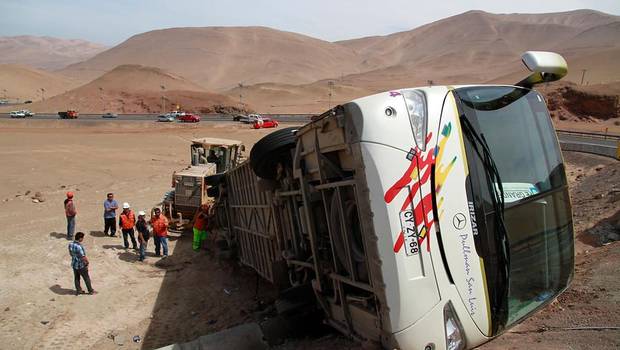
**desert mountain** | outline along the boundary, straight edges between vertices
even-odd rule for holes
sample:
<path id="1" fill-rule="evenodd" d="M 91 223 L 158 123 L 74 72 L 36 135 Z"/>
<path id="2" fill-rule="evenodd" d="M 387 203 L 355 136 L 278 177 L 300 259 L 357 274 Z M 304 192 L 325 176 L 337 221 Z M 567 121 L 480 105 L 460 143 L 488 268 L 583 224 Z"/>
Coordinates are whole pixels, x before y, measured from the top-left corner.
<path id="1" fill-rule="evenodd" d="M 72 77 L 89 81 L 115 69 L 111 83 L 106 83 L 106 75 L 88 85 L 102 92 L 138 83 L 151 93 L 161 93 L 160 85 L 164 85 L 166 91 L 176 90 L 175 84 L 182 84 L 181 90 L 200 91 L 204 88 L 222 92 L 237 101 L 240 89 L 245 101 L 261 112 L 320 112 L 329 107 L 330 101 L 344 101 L 375 92 L 404 87 L 432 84 L 515 83 L 528 74 L 520 62 L 520 55 L 527 50 L 558 51 L 568 60 L 569 73 L 565 80 L 580 83 L 583 74 L 585 84 L 609 83 L 620 79 L 620 17 L 590 10 L 578 10 L 569 12 L 540 14 L 493 14 L 480 11 L 471 11 L 444 19 L 407 31 L 386 35 L 330 43 L 303 35 L 260 27 L 231 27 L 177 28 L 152 31 L 134 36 L 124 42 L 85 61 L 68 66 L 59 72 Z M 163 69 L 153 79 L 140 76 L 141 81 L 130 74 L 137 68 L 127 69 L 114 67 L 139 64 Z M 169 83 L 160 82 L 160 74 L 174 77 Z"/>
<path id="2" fill-rule="evenodd" d="M 7 98 L 11 100 L 15 100 L 19 98 L 21 101 L 30 100 L 39 100 L 43 97 L 50 97 L 68 91 L 79 84 L 61 75 L 20 65 L 10 64 L 0 64 L 0 98 Z"/>
<path id="3" fill-rule="evenodd" d="M 332 100 L 347 100 L 369 93 L 402 87 L 426 85 L 431 81 L 435 84 L 459 84 L 491 82 L 513 84 L 528 74 L 520 60 L 520 55 L 527 50 L 557 51 L 564 55 L 569 64 L 569 73 L 565 80 L 580 83 L 584 68 L 586 72 L 584 84 L 606 83 L 620 80 L 620 17 L 589 10 L 579 10 L 570 12 L 543 14 L 492 14 L 480 11 L 471 11 L 431 23 L 412 30 L 384 36 L 379 36 L 336 42 L 353 50 L 361 59 L 360 73 L 333 77 Z M 247 98 L 258 110 L 281 111 L 277 106 L 292 105 L 294 100 L 306 106 L 323 106 L 321 110 L 312 109 L 308 111 L 319 112 L 327 108 L 329 104 L 316 101 L 327 101 L 329 90 L 326 84 L 306 84 L 295 88 L 270 86 L 268 90 L 275 91 L 271 98 L 266 95 L 266 89 L 247 88 Z M 261 98 L 254 100 L 250 95 L 255 89 Z M 279 90 L 290 90 L 296 93 L 276 92 Z M 294 96 L 305 96 L 305 101 L 301 101 Z M 354 90 L 362 93 L 355 97 Z"/>
<path id="4" fill-rule="evenodd" d="M 116 68 L 87 84 L 40 102 L 34 103 L 28 107 L 35 112 L 46 111 L 59 111 L 69 109 L 75 109 L 82 113 L 101 113 L 105 112 L 128 113 L 154 113 L 163 112 L 165 102 L 166 111 L 178 105 L 184 110 L 195 111 L 210 111 L 217 106 L 231 106 L 235 104 L 232 100 L 225 96 L 208 92 L 201 87 L 180 77 L 158 68 L 136 65 L 123 65 Z"/>
<path id="5" fill-rule="evenodd" d="M 152 31 L 134 36 L 117 46 L 86 61 L 72 65 L 63 70 L 64 74 L 80 78 L 92 79 L 117 66 L 124 64 L 140 64 L 162 68 L 181 75 L 211 90 L 223 90 L 232 88 L 241 83 L 245 85 L 267 82 L 294 84 L 310 83 L 322 79 L 358 72 L 359 60 L 353 50 L 341 45 L 320 40 L 298 34 L 261 27 L 209 27 L 205 28 L 177 28 Z"/>
<path id="6" fill-rule="evenodd" d="M 26 36 L 15 36 L 11 37 L 0 37 L 0 63 L 11 64 L 20 64 L 48 70 L 53 70 L 62 68 L 70 64 L 85 60 L 92 57 L 106 49 L 104 46 L 83 40 L 71 39 L 71 40 L 48 37 Z"/>
<path id="7" fill-rule="evenodd" d="M 589 10 L 580 10 L 571 12 L 542 14 L 518 14 L 500 15 L 477 11 L 472 11 L 428 24 L 410 31 L 398 33 L 382 37 L 371 37 L 339 42 L 340 44 L 355 50 L 373 70 L 349 77 L 354 82 L 362 84 L 367 80 L 377 88 L 386 88 L 390 83 L 413 84 L 426 83 L 427 79 L 442 84 L 480 82 L 491 80 L 507 74 L 521 70 L 520 54 L 528 50 L 558 51 L 566 56 L 572 73 L 582 69 L 579 59 L 592 56 L 615 57 L 619 59 L 620 37 L 620 17 Z M 604 72 L 620 79 L 620 67 L 616 64 L 592 67 L 592 73 Z M 572 74 L 569 79 L 577 77 Z"/>

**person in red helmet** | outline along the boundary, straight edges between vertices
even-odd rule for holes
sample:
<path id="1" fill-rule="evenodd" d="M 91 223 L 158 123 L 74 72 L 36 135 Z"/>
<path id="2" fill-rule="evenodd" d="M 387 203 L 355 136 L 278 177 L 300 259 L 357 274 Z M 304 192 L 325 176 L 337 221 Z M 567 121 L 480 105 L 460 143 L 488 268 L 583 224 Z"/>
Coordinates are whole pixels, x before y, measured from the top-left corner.
<path id="1" fill-rule="evenodd" d="M 67 220 L 67 240 L 72 240 L 74 235 L 75 229 L 75 221 L 77 212 L 73 198 L 74 196 L 73 192 L 66 192 L 66 198 L 64 201 L 64 207 Z"/>

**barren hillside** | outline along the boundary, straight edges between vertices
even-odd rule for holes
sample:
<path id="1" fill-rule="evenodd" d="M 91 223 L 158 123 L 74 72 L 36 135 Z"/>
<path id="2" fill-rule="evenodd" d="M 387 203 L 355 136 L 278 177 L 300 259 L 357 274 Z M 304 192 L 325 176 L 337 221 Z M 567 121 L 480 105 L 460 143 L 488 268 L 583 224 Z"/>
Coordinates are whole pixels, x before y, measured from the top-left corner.
<path id="1" fill-rule="evenodd" d="M 105 46 L 83 40 L 73 39 L 62 39 L 49 37 L 25 36 L 0 37 L 0 63 L 26 65 L 42 69 L 53 70 L 62 68 L 70 64 L 78 62 L 90 58 L 106 49 Z"/>
<path id="2" fill-rule="evenodd" d="M 334 83 L 332 100 L 343 102 L 372 93 L 396 88 L 426 85 L 431 81 L 435 84 L 499 83 L 514 84 L 528 74 L 520 60 L 520 55 L 527 50 L 550 50 L 562 53 L 568 61 L 569 73 L 565 80 L 580 83 L 585 68 L 584 84 L 608 83 L 620 80 L 620 18 L 588 9 L 568 12 L 544 14 L 492 14 L 480 11 L 471 11 L 428 24 L 412 30 L 384 36 L 379 36 L 336 42 L 353 50 L 360 58 L 359 73 L 342 76 L 331 76 Z M 327 108 L 329 91 L 326 80 L 295 86 L 275 84 L 246 87 L 246 99 L 253 102 L 257 110 L 277 112 L 289 108 L 293 111 L 321 112 Z M 238 95 L 237 88 L 227 94 Z"/>
<path id="3" fill-rule="evenodd" d="M 431 80 L 438 84 L 471 83 L 493 80 L 514 72 L 521 74 L 520 56 L 524 51 L 533 50 L 557 51 L 564 54 L 569 64 L 569 80 L 580 81 L 582 69 L 589 69 L 588 75 L 593 83 L 620 80 L 620 17 L 589 10 L 579 10 L 570 12 L 541 14 L 492 14 L 480 11 L 471 11 L 428 24 L 413 30 L 380 37 L 372 37 L 338 42 L 342 45 L 354 49 L 373 70 L 345 78 L 356 84 L 380 90 L 390 86 L 415 85 Z"/>
<path id="4" fill-rule="evenodd" d="M 15 100 L 19 98 L 21 101 L 30 100 L 34 101 L 39 100 L 43 97 L 47 98 L 65 92 L 80 84 L 64 76 L 55 73 L 39 70 L 21 65 L 9 64 L 0 64 L 0 99 L 7 98 L 11 100 Z M 40 89 L 44 89 L 43 93 Z"/>
<path id="5" fill-rule="evenodd" d="M 105 112 L 128 113 L 157 113 L 163 111 L 162 99 L 165 101 L 166 109 L 173 109 L 177 104 L 181 108 L 192 111 L 208 111 L 218 105 L 234 105 L 234 102 L 227 97 L 219 94 L 208 92 L 201 87 L 180 77 L 158 68 L 135 65 L 123 65 L 116 68 L 87 84 L 41 102 L 33 103 L 29 108 L 36 112 L 54 112 L 69 109 L 76 109 L 82 113 L 101 113 Z"/>
<path id="6" fill-rule="evenodd" d="M 293 84 L 300 84 L 358 71 L 358 57 L 350 48 L 298 34 L 261 27 L 208 27 L 206 28 L 179 28 L 158 30 L 136 35 L 119 45 L 84 62 L 72 65 L 61 71 L 65 74 L 79 78 L 92 79 L 119 65 L 126 64 L 140 64 L 162 68 L 183 76 L 211 90 L 223 90 L 235 87 L 238 83 L 251 84 L 266 82 L 275 82 Z"/>

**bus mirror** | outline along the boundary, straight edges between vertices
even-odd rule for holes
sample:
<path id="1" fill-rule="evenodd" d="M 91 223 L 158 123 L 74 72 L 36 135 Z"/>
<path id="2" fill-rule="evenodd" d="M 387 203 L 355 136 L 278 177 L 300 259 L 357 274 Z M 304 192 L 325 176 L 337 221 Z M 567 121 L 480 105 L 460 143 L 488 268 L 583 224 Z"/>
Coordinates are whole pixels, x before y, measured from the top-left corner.
<path id="1" fill-rule="evenodd" d="M 554 52 L 534 51 L 527 51 L 522 56 L 522 61 L 529 70 L 533 72 L 532 74 L 515 85 L 530 88 L 534 85 L 545 82 L 549 82 L 558 80 L 564 77 L 567 73 L 567 64 L 565 59 L 560 55 Z"/>

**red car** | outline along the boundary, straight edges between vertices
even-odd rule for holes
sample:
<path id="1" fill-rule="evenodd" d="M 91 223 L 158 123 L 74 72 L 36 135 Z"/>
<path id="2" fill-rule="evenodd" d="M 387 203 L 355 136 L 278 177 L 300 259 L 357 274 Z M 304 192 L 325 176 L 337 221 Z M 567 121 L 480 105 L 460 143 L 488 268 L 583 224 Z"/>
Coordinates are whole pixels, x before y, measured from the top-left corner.
<path id="1" fill-rule="evenodd" d="M 256 129 L 265 128 L 271 128 L 278 127 L 279 123 L 277 121 L 267 117 L 262 117 L 262 118 L 256 121 L 252 124 L 252 128 Z"/>
<path id="2" fill-rule="evenodd" d="M 185 113 L 187 114 L 179 116 L 177 118 L 178 121 L 183 122 L 200 122 L 200 118 L 201 119 L 199 115 L 189 113 Z"/>

